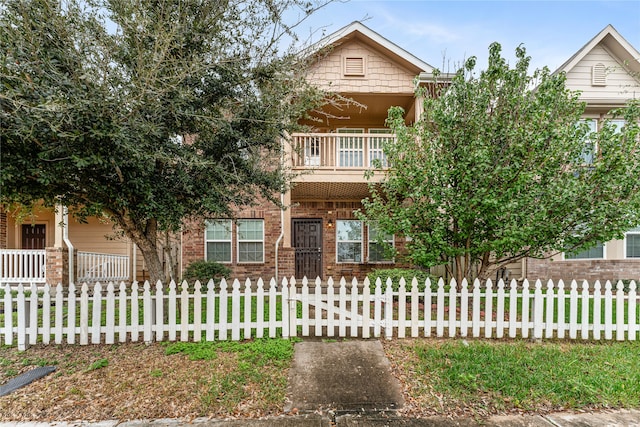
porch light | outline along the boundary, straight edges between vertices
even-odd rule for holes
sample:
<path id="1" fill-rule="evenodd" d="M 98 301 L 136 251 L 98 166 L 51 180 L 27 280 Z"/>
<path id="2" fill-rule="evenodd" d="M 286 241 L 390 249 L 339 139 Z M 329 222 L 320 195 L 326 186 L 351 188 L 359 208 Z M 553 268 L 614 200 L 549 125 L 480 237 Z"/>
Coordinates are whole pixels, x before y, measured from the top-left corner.
<path id="1" fill-rule="evenodd" d="M 328 228 L 333 228 L 333 220 L 331 219 L 329 219 L 327 224 Z"/>

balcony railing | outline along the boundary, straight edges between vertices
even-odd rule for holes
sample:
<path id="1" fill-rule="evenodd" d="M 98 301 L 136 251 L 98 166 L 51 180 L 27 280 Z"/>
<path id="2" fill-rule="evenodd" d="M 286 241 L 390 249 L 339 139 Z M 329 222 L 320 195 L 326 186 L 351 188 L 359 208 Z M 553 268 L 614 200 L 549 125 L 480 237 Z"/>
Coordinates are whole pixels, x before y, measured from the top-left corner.
<path id="1" fill-rule="evenodd" d="M 45 250 L 0 249 L 0 282 L 5 283 L 44 283 L 46 278 L 46 255 Z"/>
<path id="2" fill-rule="evenodd" d="M 78 265 L 77 270 L 78 273 L 77 278 L 77 283 L 102 281 L 103 282 L 114 281 L 124 281 L 129 280 L 129 257 L 125 255 L 120 255 L 100 253 L 86 252 L 78 251 L 77 256 Z"/>
<path id="3" fill-rule="evenodd" d="M 389 167 L 383 150 L 383 144 L 394 141 L 395 136 L 391 134 L 365 133 L 353 134 L 329 133 L 317 133 L 301 134 L 292 134 L 292 160 L 294 168 L 356 169 L 367 169 L 375 167 L 374 163 L 375 159 L 379 159 L 383 168 Z"/>

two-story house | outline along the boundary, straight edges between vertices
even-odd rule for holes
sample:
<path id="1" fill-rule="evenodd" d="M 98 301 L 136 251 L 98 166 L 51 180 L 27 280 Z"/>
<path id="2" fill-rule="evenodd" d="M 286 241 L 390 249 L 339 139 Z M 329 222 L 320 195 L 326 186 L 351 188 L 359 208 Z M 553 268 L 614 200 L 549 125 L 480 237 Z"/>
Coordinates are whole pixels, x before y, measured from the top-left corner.
<path id="1" fill-rule="evenodd" d="M 362 277 L 372 269 L 405 266 L 387 256 L 378 243 L 378 230 L 366 226 L 353 215 L 369 192 L 365 171 L 370 170 L 376 159 L 386 166 L 381 144 L 395 138 L 384 125 L 390 106 L 403 106 L 406 123 L 413 123 L 421 115 L 422 101 L 414 96 L 416 85 L 431 85 L 432 67 L 360 23 L 354 22 L 320 41 L 312 52 L 318 52 L 307 76 L 312 83 L 353 101 L 350 105 L 327 105 L 316 121 L 306 123 L 313 129 L 308 134 L 294 134 L 285 140 L 286 162 L 296 174 L 290 190 L 280 196 L 286 210 L 265 202 L 238 211 L 235 219 L 213 219 L 185 226 L 178 251 L 182 270 L 195 260 L 214 260 L 231 267 L 234 278 L 333 277 Z M 110 277 L 105 269 L 119 267 L 130 280 L 145 280 L 144 265 L 134 245 L 125 240 L 113 239 L 112 226 L 99 219 L 90 219 L 89 224 L 78 224 L 69 219 L 66 232 L 58 225 L 65 224 L 61 213 L 48 210 L 37 213 L 35 219 L 21 223 L 5 212 L 0 212 L 0 280 L 19 281 L 26 274 L 38 275 L 41 281 L 57 282 L 67 277 L 72 267 L 76 281 L 82 277 Z M 595 129 L 612 108 L 624 106 L 630 99 L 640 97 L 640 53 L 611 26 L 607 26 L 555 72 L 566 72 L 568 88 L 582 91 L 582 97 L 587 103 L 586 117 Z M 526 259 L 508 266 L 509 278 L 550 279 L 624 279 L 640 277 L 640 227 L 626 233 L 624 239 L 604 243 L 588 251 L 572 254 L 557 254 L 548 259 Z M 406 241 L 398 236 L 383 236 L 401 252 Z M 74 246 L 74 266 L 69 266 L 68 245 Z M 372 181 L 380 180 L 384 172 L 375 169 Z"/>

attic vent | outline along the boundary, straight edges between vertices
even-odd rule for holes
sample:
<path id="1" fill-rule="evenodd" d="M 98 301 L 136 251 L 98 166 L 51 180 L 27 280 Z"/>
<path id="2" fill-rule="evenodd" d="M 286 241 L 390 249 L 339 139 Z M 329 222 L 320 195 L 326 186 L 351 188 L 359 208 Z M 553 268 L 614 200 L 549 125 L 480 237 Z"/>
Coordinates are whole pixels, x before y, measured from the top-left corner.
<path id="1" fill-rule="evenodd" d="M 606 75 L 606 69 L 605 64 L 599 63 L 592 66 L 592 86 L 606 86 L 607 82 Z"/>
<path id="2" fill-rule="evenodd" d="M 346 57 L 344 65 L 345 65 L 344 71 L 344 75 L 349 76 L 365 76 L 365 62 L 363 57 Z"/>

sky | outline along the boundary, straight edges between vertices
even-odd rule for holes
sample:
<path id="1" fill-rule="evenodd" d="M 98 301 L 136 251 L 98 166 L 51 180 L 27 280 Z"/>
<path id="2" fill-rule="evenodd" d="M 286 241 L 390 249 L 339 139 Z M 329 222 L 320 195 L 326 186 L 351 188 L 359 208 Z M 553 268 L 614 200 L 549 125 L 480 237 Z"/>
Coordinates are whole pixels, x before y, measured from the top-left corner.
<path id="1" fill-rule="evenodd" d="M 352 0 L 348 1 L 336 1 L 321 9 L 303 23 L 297 31 L 301 39 L 315 42 L 354 21 L 360 21 L 377 33 L 429 64 L 445 71 L 453 71 L 462 60 L 471 56 L 477 56 L 479 67 L 484 68 L 487 61 L 489 44 L 499 42 L 503 48 L 503 54 L 512 64 L 515 60 L 515 48 L 522 43 L 531 57 L 531 69 L 547 65 L 553 72 L 610 23 L 631 44 L 640 52 L 640 0 L 610 1 L 437 1 L 416 0 L 412 1 L 388 0 L 382 1 Z"/>

